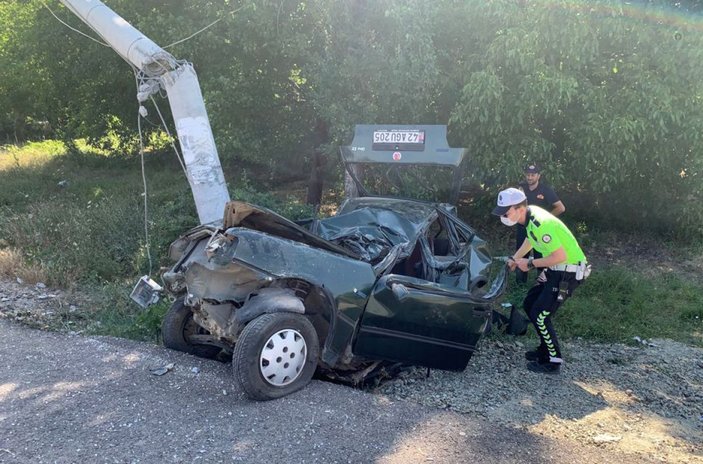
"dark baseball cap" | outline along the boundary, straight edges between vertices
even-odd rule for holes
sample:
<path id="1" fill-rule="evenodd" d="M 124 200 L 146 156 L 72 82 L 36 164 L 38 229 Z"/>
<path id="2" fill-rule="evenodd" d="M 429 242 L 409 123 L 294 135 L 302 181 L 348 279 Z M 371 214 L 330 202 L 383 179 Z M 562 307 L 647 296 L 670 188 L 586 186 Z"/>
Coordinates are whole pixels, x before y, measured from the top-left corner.
<path id="1" fill-rule="evenodd" d="M 538 164 L 534 163 L 528 163 L 524 168 L 524 172 L 527 173 L 539 173 L 541 172 L 541 168 Z"/>

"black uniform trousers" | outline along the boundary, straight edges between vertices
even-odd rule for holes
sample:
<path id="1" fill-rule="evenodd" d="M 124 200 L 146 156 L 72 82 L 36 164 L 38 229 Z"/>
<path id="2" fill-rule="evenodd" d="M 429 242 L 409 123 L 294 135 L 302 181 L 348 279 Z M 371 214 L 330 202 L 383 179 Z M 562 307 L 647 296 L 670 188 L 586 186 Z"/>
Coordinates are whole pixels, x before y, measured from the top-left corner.
<path id="1" fill-rule="evenodd" d="M 535 328 L 540 339 L 539 354 L 539 362 L 561 362 L 561 353 L 557 336 L 552 323 L 552 319 L 563 302 L 570 297 L 581 282 L 576 280 L 574 272 L 556 271 L 546 269 L 546 282 L 537 282 L 528 292 L 523 302 L 523 309 Z"/>

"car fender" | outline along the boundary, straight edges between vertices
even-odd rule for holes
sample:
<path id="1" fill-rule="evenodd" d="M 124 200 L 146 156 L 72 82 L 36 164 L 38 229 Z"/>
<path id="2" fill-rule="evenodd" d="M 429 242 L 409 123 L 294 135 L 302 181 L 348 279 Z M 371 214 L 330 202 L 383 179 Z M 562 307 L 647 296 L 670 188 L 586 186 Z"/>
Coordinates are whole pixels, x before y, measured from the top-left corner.
<path id="1" fill-rule="evenodd" d="M 266 313 L 287 312 L 302 314 L 306 313 L 303 302 L 295 294 L 293 290 L 285 288 L 264 288 L 259 290 L 257 294 L 247 300 L 243 306 L 235 311 L 234 316 L 234 320 L 238 325 L 242 326 L 259 316 Z"/>

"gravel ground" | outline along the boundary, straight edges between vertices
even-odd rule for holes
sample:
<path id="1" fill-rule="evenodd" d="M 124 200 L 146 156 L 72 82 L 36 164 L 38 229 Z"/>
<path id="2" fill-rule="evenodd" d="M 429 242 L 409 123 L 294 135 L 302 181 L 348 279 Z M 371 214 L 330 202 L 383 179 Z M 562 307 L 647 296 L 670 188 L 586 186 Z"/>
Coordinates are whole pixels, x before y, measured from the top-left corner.
<path id="1" fill-rule="evenodd" d="M 232 386 L 229 365 L 198 359 L 157 346 L 104 337 L 82 337 L 72 329 L 69 314 L 86 310 L 77 296 L 10 281 L 0 281 L 0 317 L 39 327 L 62 327 L 65 333 L 40 332 L 0 320 L 0 458 L 0 462 L 196 462 L 433 462 L 542 462 L 644 462 L 703 463 L 703 350 L 666 340 L 643 341 L 639 346 L 599 345 L 577 340 L 564 344 L 566 363 L 560 376 L 543 376 L 525 371 L 521 338 L 485 339 L 463 373 L 413 369 L 367 393 L 317 380 L 298 394 L 270 403 L 250 403 Z M 163 376 L 154 376 L 148 369 L 174 363 L 174 368 Z"/>
<path id="2" fill-rule="evenodd" d="M 653 340 L 636 347 L 614 344 L 604 345 L 575 341 L 565 344 L 566 363 L 560 376 L 544 376 L 526 371 L 523 355 L 525 348 L 521 342 L 512 340 L 483 340 L 479 353 L 473 357 L 465 371 L 460 373 L 432 371 L 427 378 L 427 369 L 416 369 L 382 385 L 377 391 L 389 397 L 486 418 L 492 422 L 543 436 L 562 438 L 641 456 L 649 456 L 662 462 L 703 462 L 703 350 L 667 340 Z"/>

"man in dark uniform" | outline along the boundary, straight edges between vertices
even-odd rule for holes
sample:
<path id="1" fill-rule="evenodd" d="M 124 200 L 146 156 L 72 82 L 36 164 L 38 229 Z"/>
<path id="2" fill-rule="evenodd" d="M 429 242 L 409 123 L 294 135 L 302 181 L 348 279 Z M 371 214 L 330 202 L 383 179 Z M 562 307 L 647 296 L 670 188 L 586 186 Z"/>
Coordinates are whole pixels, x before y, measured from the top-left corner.
<path id="1" fill-rule="evenodd" d="M 535 163 L 530 163 L 524 167 L 525 181 L 519 184 L 520 189 L 524 192 L 529 205 L 535 205 L 549 212 L 556 217 L 565 212 L 565 206 L 553 189 L 544 182 L 540 182 L 541 174 L 541 168 Z M 526 237 L 526 230 L 524 226 L 518 225 L 516 229 L 516 250 L 521 246 Z M 527 280 L 527 273 L 516 268 L 516 281 L 524 284 Z M 533 249 L 534 258 L 540 258 L 541 254 Z"/>
<path id="2" fill-rule="evenodd" d="M 529 290 L 523 302 L 523 308 L 534 326 L 540 339 L 540 344 L 537 349 L 526 352 L 525 356 L 529 362 L 527 366 L 528 370 L 540 373 L 555 374 L 559 373 L 563 361 L 556 333 L 552 324 L 551 319 L 565 300 L 570 297 L 579 285 L 591 273 L 585 255 L 571 232 L 558 218 L 541 208 L 533 205 L 529 206 L 524 192 L 515 188 L 509 188 L 499 193 L 497 205 L 492 214 L 499 216 L 502 223 L 508 226 L 520 224 L 526 228 L 527 237 L 513 256 L 508 259 L 510 270 L 519 269 L 525 272 L 536 267 L 545 268 L 544 279 L 538 279 L 537 283 Z M 532 249 L 541 253 L 539 258 L 525 258 Z"/>

